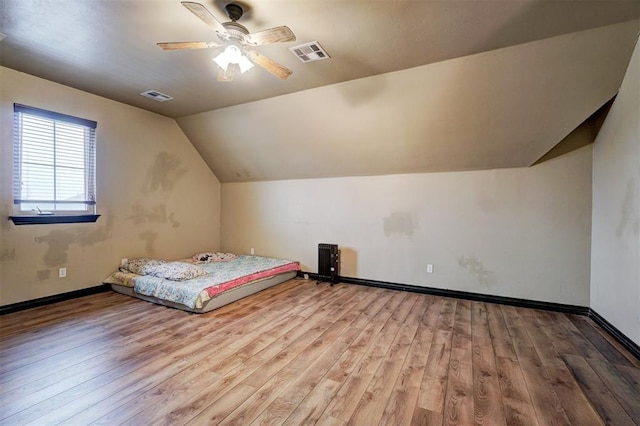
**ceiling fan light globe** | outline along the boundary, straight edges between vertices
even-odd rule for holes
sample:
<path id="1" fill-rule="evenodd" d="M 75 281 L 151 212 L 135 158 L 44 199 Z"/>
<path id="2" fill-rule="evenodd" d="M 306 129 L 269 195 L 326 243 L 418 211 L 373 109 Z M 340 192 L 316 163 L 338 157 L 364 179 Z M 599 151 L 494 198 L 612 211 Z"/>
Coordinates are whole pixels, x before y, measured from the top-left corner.
<path id="1" fill-rule="evenodd" d="M 228 67 L 230 62 L 227 57 L 225 53 L 225 51 L 224 51 L 212 59 L 214 60 L 213 61 L 221 68 L 226 71 Z"/>
<path id="2" fill-rule="evenodd" d="M 243 56 L 241 51 L 237 46 L 233 45 L 230 45 L 225 48 L 224 53 L 229 63 L 238 64 Z"/>
<path id="3" fill-rule="evenodd" d="M 240 68 L 241 73 L 243 73 L 249 70 L 254 67 L 254 65 L 245 55 L 241 56 L 240 60 L 238 64 Z"/>

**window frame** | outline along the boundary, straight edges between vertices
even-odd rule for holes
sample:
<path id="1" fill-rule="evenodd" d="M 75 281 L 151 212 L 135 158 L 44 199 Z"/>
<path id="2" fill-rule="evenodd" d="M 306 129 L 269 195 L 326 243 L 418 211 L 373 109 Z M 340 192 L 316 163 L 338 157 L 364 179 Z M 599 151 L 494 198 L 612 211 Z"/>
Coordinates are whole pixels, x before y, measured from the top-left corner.
<path id="1" fill-rule="evenodd" d="M 62 223 L 95 222 L 99 216 L 96 212 L 96 136 L 97 122 L 61 113 L 14 103 L 13 128 L 13 194 L 14 214 L 8 218 L 18 225 L 48 223 Z M 25 166 L 23 159 L 23 121 L 24 115 L 51 121 L 55 130 L 58 124 L 65 125 L 81 126 L 84 133 L 84 138 L 82 169 L 84 177 L 84 195 L 81 200 L 56 200 L 58 194 L 52 193 L 53 199 L 23 199 L 22 184 L 22 177 Z M 43 135 L 47 138 L 42 144 L 52 143 L 53 160 L 42 164 L 50 168 L 54 176 L 54 189 L 57 182 L 64 180 L 64 176 L 58 176 L 59 171 L 73 169 L 73 164 L 69 166 L 58 166 L 56 162 L 61 153 L 56 146 L 58 140 L 54 129 L 53 135 Z M 34 213 L 35 209 L 24 209 L 24 204 L 36 204 L 38 203 L 50 205 L 54 207 L 51 211 L 39 211 Z M 65 204 L 85 205 L 85 209 L 65 210 L 61 207 Z"/>

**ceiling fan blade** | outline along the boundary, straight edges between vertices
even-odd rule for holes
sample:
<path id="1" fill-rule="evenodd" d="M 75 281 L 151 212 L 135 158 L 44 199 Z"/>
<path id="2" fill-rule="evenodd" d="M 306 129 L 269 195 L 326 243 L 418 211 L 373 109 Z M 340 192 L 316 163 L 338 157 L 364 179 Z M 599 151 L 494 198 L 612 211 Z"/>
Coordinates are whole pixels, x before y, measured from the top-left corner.
<path id="1" fill-rule="evenodd" d="M 181 4 L 195 15 L 209 26 L 213 28 L 217 32 L 221 34 L 229 34 L 225 28 L 206 7 L 199 3 L 187 1 L 182 1 Z"/>
<path id="2" fill-rule="evenodd" d="M 297 40 L 294 34 L 287 26 L 281 26 L 249 34 L 245 36 L 245 40 L 248 44 L 255 45 L 261 45 L 285 42 L 293 41 Z"/>
<path id="3" fill-rule="evenodd" d="M 237 64 L 229 64 L 225 70 L 221 68 L 219 70 L 218 77 L 218 81 L 227 82 L 232 81 L 236 70 Z"/>
<path id="4" fill-rule="evenodd" d="M 246 52 L 251 60 L 256 64 L 260 66 L 270 73 L 282 80 L 289 78 L 293 72 L 287 68 L 254 50 L 248 50 Z"/>
<path id="5" fill-rule="evenodd" d="M 223 45 L 215 42 L 164 42 L 162 43 L 156 43 L 158 47 L 164 50 L 170 50 L 193 49 L 210 48 L 219 47 Z"/>

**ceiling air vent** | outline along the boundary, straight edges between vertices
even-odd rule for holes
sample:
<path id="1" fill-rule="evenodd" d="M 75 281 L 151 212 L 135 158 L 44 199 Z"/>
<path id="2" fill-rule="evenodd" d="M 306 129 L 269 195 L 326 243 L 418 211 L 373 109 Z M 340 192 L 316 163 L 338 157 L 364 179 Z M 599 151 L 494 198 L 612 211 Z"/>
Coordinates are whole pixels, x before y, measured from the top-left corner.
<path id="1" fill-rule="evenodd" d="M 154 90 L 149 90 L 141 93 L 139 94 L 143 96 L 154 100 L 159 102 L 163 102 L 168 101 L 173 99 L 173 97 Z"/>
<path id="2" fill-rule="evenodd" d="M 303 44 L 289 48 L 302 62 L 308 62 L 322 60 L 330 58 L 330 57 L 327 53 L 320 45 L 317 41 L 307 43 Z"/>

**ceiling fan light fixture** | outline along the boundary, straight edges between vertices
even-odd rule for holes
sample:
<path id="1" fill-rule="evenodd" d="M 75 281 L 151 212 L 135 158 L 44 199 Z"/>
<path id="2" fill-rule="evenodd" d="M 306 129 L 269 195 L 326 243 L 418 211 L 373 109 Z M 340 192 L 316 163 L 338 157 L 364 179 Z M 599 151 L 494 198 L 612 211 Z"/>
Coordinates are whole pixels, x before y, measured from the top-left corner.
<path id="1" fill-rule="evenodd" d="M 224 47 L 224 51 L 211 59 L 219 66 L 219 81 L 230 81 L 237 68 L 242 74 L 257 65 L 280 80 L 285 80 L 291 76 L 293 72 L 284 66 L 252 49 L 255 46 L 289 42 L 297 40 L 295 34 L 285 25 L 251 33 L 247 28 L 237 22 L 243 16 L 243 8 L 241 4 L 231 3 L 224 8 L 231 21 L 222 23 L 203 5 L 194 1 L 182 1 L 181 4 L 203 22 L 216 32 L 220 42 L 203 41 L 181 42 L 164 42 L 155 44 L 162 49 L 167 50 L 198 49 Z"/>
<path id="2" fill-rule="evenodd" d="M 220 54 L 213 58 L 213 60 L 222 70 L 226 71 L 230 63 L 225 53 L 225 51 L 224 51 L 220 53 Z"/>
<path id="3" fill-rule="evenodd" d="M 224 53 L 229 63 L 231 63 L 238 64 L 240 60 L 242 57 L 242 53 L 240 49 L 236 46 L 232 44 L 230 45 L 229 45 L 224 49 Z"/>
<path id="4" fill-rule="evenodd" d="M 243 55 L 242 51 L 237 46 L 233 45 L 229 45 L 224 49 L 225 50 L 212 59 L 222 70 L 226 72 L 230 64 L 236 64 L 239 66 L 241 73 L 243 73 L 251 69 L 254 65 L 247 57 Z"/>
<path id="5" fill-rule="evenodd" d="M 238 63 L 241 73 L 243 73 L 249 70 L 254 67 L 254 65 L 247 57 L 243 55 L 240 59 Z"/>

